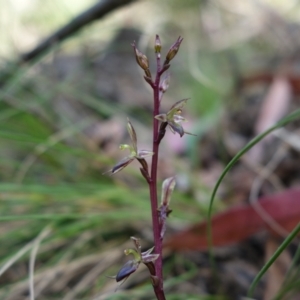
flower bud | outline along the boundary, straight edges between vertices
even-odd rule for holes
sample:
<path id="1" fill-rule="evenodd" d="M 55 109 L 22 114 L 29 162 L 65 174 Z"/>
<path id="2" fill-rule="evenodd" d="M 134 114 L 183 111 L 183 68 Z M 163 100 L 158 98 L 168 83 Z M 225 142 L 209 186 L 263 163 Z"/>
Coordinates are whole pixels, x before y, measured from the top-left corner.
<path id="1" fill-rule="evenodd" d="M 146 71 L 147 69 L 148 71 L 149 65 L 148 58 L 141 52 L 137 49 L 135 43 L 133 43 L 132 46 L 135 52 L 135 54 L 136 60 L 138 64 L 142 69 Z"/>
<path id="2" fill-rule="evenodd" d="M 155 52 L 156 53 L 160 53 L 161 49 L 161 43 L 160 39 L 158 35 L 156 35 L 155 44 L 155 48 L 154 46 Z"/>
<path id="3" fill-rule="evenodd" d="M 168 206 L 170 202 L 172 193 L 175 187 L 176 183 L 175 177 L 171 177 L 164 180 L 162 187 L 162 194 L 161 201 L 161 205 L 166 206 Z"/>
<path id="4" fill-rule="evenodd" d="M 175 43 L 171 46 L 166 56 L 166 59 L 164 65 L 168 64 L 176 55 L 178 51 L 182 41 L 183 41 L 183 37 L 182 39 L 179 35 L 179 37 Z"/>

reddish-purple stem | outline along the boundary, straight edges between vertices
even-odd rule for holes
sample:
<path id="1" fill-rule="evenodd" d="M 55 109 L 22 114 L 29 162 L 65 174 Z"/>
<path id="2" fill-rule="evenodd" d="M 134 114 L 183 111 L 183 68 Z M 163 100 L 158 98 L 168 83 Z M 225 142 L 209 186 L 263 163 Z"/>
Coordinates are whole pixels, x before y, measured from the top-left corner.
<path id="1" fill-rule="evenodd" d="M 149 182 L 150 197 L 151 201 L 152 219 L 153 231 L 154 237 L 155 253 L 160 255 L 159 256 L 155 263 L 156 276 L 159 278 L 159 283 L 156 287 L 155 285 L 154 288 L 155 293 L 158 300 L 165 300 L 165 297 L 163 287 L 163 281 L 162 258 L 162 249 L 161 226 L 158 213 L 157 185 L 157 170 L 158 158 L 159 144 L 160 142 L 158 138 L 159 132 L 159 121 L 156 119 L 154 117 L 159 114 L 159 108 L 160 104 L 159 93 L 160 78 L 162 74 L 160 59 L 160 55 L 157 55 L 157 68 L 155 81 L 153 87 L 154 101 L 153 118 L 153 149 L 154 155 L 152 156 L 151 173 L 151 182 Z"/>

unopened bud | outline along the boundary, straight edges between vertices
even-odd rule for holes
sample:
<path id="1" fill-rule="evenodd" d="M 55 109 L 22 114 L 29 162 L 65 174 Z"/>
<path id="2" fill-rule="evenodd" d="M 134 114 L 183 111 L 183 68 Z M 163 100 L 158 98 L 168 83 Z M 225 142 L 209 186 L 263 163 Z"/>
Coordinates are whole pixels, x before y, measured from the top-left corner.
<path id="1" fill-rule="evenodd" d="M 176 183 L 175 177 L 170 177 L 172 178 L 165 179 L 162 186 L 162 190 L 161 205 L 164 206 L 168 206 L 170 202 L 172 193 L 175 187 Z"/>
<path id="2" fill-rule="evenodd" d="M 183 41 L 183 38 L 181 37 L 179 37 L 175 43 L 171 46 L 166 56 L 165 65 L 169 63 L 176 55 L 178 51 L 182 41 Z"/>
<path id="3" fill-rule="evenodd" d="M 146 71 L 147 69 L 148 71 L 149 65 L 148 58 L 141 52 L 136 48 L 135 42 L 132 44 L 133 50 L 134 48 L 136 60 L 138 64 L 142 69 Z"/>
<path id="4" fill-rule="evenodd" d="M 158 35 L 156 35 L 155 44 L 155 48 L 154 46 L 155 52 L 156 53 L 160 53 L 161 49 L 161 43 L 160 39 Z"/>

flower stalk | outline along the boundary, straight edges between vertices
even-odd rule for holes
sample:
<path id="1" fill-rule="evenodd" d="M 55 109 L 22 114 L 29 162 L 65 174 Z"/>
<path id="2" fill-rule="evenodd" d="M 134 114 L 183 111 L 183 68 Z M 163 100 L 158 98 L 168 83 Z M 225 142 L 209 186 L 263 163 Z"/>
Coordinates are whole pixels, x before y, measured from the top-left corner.
<path id="1" fill-rule="evenodd" d="M 160 255 L 155 262 L 156 274 L 159 280 L 159 284 L 156 288 L 155 286 L 154 289 L 157 299 L 161 300 L 165 299 L 163 287 L 163 281 L 162 258 L 162 248 L 161 227 L 158 212 L 157 185 L 157 172 L 158 160 L 159 146 L 161 139 L 159 139 L 159 121 L 154 117 L 159 114 L 160 102 L 159 96 L 160 92 L 159 88 L 161 75 L 162 75 L 161 71 L 160 50 L 156 53 L 156 76 L 155 81 L 153 87 L 153 99 L 154 103 L 153 116 L 153 141 L 152 152 L 154 153 L 152 157 L 151 170 L 151 182 L 149 183 L 150 199 L 151 203 L 152 219 L 153 233 L 155 249 L 155 253 Z"/>
<path id="2" fill-rule="evenodd" d="M 157 191 L 157 176 L 158 162 L 159 146 L 161 141 L 164 136 L 167 124 L 167 122 L 162 122 L 159 129 L 159 120 L 155 117 L 160 114 L 160 104 L 164 91 L 162 94 L 161 75 L 170 67 L 169 62 L 177 53 L 182 40 L 183 39 L 179 37 L 177 41 L 170 49 L 168 53 L 163 66 L 161 66 L 161 46 L 159 36 L 156 35 L 155 43 L 156 63 L 156 75 L 154 83 L 150 84 L 153 89 L 153 142 L 152 151 L 153 153 L 151 167 L 151 182 L 149 182 L 150 199 L 151 203 L 153 232 L 155 249 L 155 253 L 159 255 L 158 259 L 155 262 L 156 275 L 159 280 L 158 286 L 154 286 L 154 289 L 157 299 L 161 300 L 165 299 L 163 284 L 162 254 L 163 238 L 162 230 L 163 232 L 165 229 L 165 221 L 163 223 L 159 213 Z M 169 76 L 166 76 L 162 82 L 165 86 L 167 80 L 167 86 L 165 90 L 168 88 Z"/>
<path id="3" fill-rule="evenodd" d="M 181 123 L 186 121 L 181 115 L 182 110 L 188 99 L 184 99 L 176 102 L 167 113 L 160 113 L 160 104 L 163 96 L 169 87 L 170 79 L 170 75 L 166 73 L 170 66 L 170 62 L 176 55 L 183 39 L 180 36 L 175 43 L 170 47 L 162 64 L 161 59 L 161 50 L 162 48 L 160 38 L 156 35 L 154 47 L 156 58 L 156 71 L 154 81 L 149 68 L 148 57 L 137 49 L 135 42 L 132 45 L 137 63 L 141 67 L 144 72 L 144 79 L 153 88 L 153 128 L 152 151 L 138 149 L 136 132 L 128 118 L 127 128 L 131 141 L 131 145 L 124 144 L 120 146 L 121 151 L 125 149 L 130 150 L 130 154 L 119 162 L 110 170 L 111 174 L 115 174 L 123 169 L 134 160 L 138 160 L 141 165 L 140 171 L 148 183 L 150 196 L 154 246 L 146 252 L 141 252 L 140 240 L 133 237 L 131 238 L 135 245 L 135 249 L 129 249 L 125 250 L 125 255 L 132 254 L 134 258 L 126 263 L 120 270 L 115 278 L 117 282 L 125 280 L 139 267 L 140 263 L 144 263 L 148 267 L 154 291 L 157 299 L 162 300 L 166 299 L 163 286 L 163 270 L 162 259 L 163 239 L 166 228 L 166 220 L 172 210 L 169 208 L 171 196 L 176 183 L 174 176 L 163 181 L 161 202 L 158 208 L 157 178 L 159 147 L 168 126 L 173 134 L 178 133 L 181 137 L 185 134 L 190 134 L 183 129 Z M 149 171 L 148 164 L 145 158 L 152 157 L 150 173 Z M 154 247 L 154 255 L 151 253 Z"/>

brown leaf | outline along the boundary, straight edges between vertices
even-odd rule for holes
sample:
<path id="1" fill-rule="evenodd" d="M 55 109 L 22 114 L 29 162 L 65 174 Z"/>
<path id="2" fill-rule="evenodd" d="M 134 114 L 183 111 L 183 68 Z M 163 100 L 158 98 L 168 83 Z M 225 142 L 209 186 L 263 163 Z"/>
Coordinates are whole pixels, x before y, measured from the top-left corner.
<path id="1" fill-rule="evenodd" d="M 252 207 L 248 205 L 244 205 L 242 206 L 234 207 L 222 213 L 215 215 L 212 220 L 213 244 L 215 246 L 222 246 L 232 244 L 240 241 L 268 227 L 265 223 Z M 263 197 L 259 200 L 262 207 L 268 214 L 284 228 L 288 231 L 291 231 L 298 223 L 300 219 L 300 189 L 291 189 L 280 193 Z M 207 250 L 207 222 L 201 222 L 173 236 L 165 243 L 165 247 L 170 249 L 179 251 L 188 250 Z"/>

